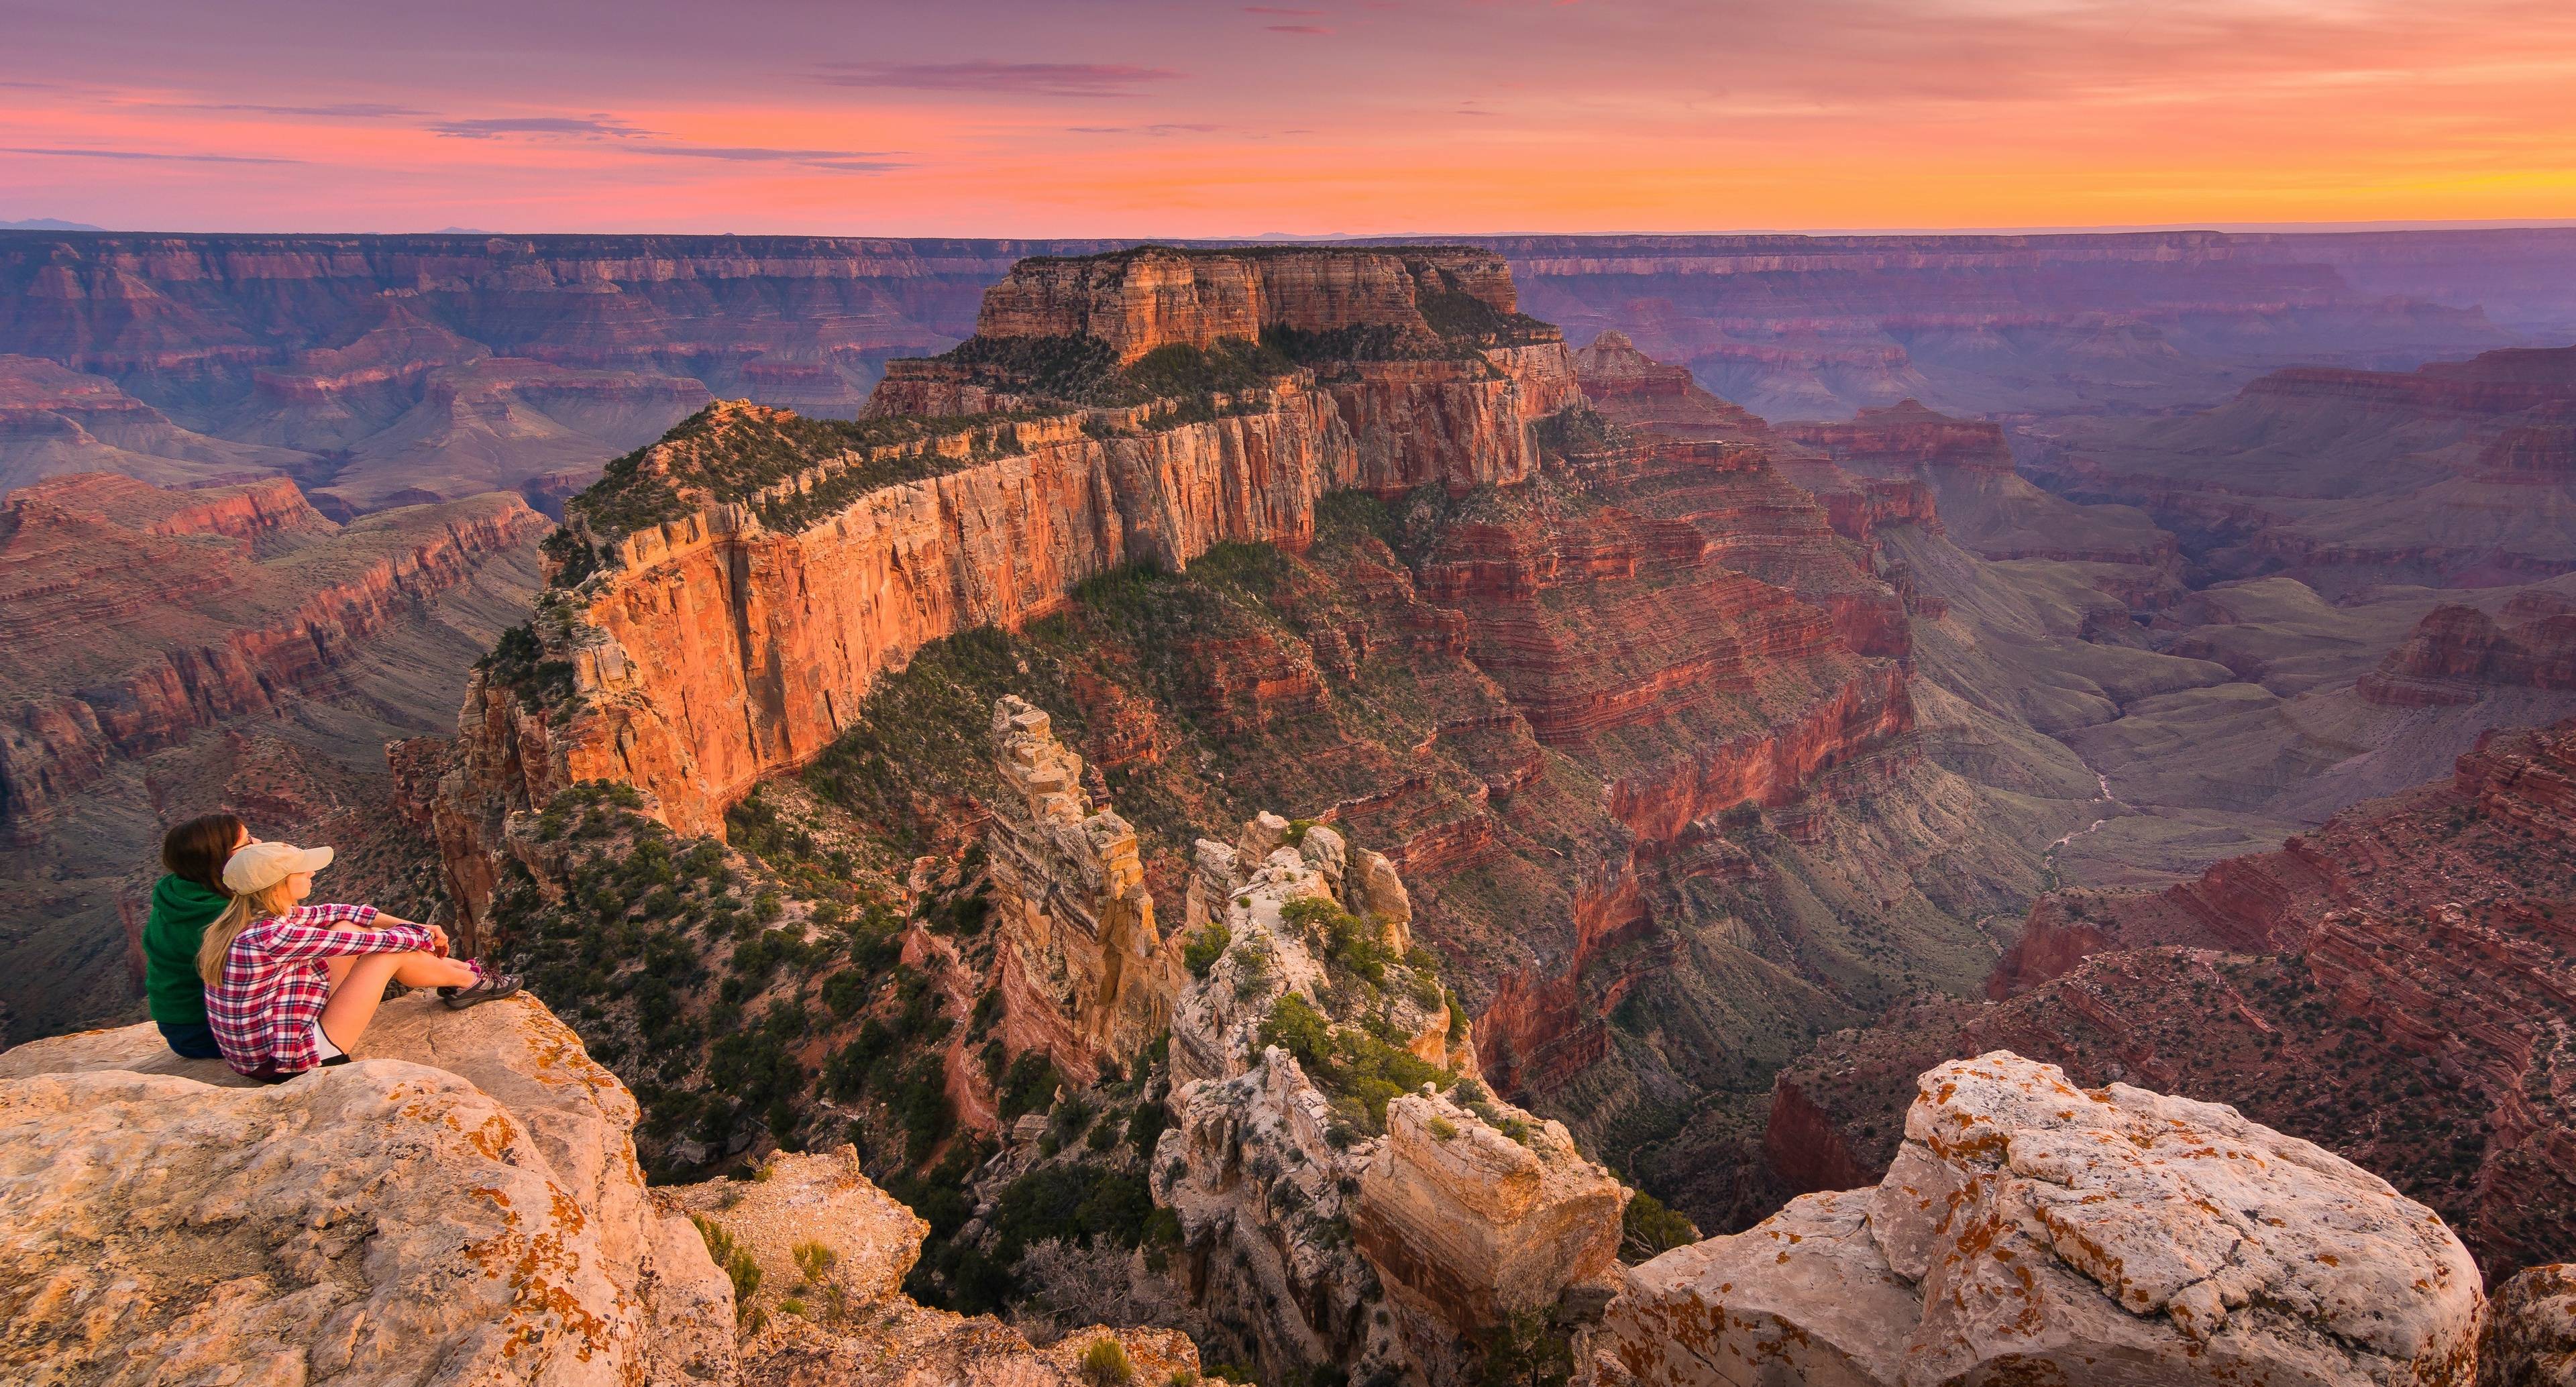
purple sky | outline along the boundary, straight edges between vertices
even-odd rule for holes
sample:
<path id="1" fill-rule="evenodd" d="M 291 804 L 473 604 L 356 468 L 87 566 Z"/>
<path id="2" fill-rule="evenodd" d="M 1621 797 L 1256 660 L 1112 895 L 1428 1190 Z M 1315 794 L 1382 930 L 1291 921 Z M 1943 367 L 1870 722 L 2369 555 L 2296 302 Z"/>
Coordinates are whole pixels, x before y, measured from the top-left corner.
<path id="1" fill-rule="evenodd" d="M 49 216 L 133 229 L 799 231 L 849 234 L 1090 235 L 1968 227 L 2576 217 L 2576 3 L 2468 0 L 2444 6 L 2305 0 L 2109 4 L 2078 0 L 1831 0 L 1799 5 L 1388 0 L 1251 5 L 1061 3 L 452 3 L 435 7 L 257 1 L 229 3 L 0 3 L 0 220 Z"/>

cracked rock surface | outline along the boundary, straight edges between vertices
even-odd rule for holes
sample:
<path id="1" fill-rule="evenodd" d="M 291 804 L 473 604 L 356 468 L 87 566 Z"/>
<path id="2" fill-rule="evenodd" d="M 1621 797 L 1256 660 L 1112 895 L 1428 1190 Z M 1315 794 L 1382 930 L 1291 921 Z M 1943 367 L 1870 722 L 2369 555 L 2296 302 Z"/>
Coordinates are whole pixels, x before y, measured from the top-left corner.
<path id="1" fill-rule="evenodd" d="M 2081 1090 L 2056 1068 L 1999 1050 L 1922 1074 L 1896 1162 L 1876 1189 L 1804 1196 L 1754 1230 L 1676 1250 L 1636 1268 L 1590 1346 L 1594 1378 L 1668 1384 L 1820 1383 L 1898 1387 L 1977 1383 L 2239 1384 L 2243 1387 L 2468 1383 L 2473 1372 L 2484 1295 L 2475 1263 L 2436 1214 L 2323 1148 L 2248 1121 L 2231 1108 L 2125 1086 Z"/>

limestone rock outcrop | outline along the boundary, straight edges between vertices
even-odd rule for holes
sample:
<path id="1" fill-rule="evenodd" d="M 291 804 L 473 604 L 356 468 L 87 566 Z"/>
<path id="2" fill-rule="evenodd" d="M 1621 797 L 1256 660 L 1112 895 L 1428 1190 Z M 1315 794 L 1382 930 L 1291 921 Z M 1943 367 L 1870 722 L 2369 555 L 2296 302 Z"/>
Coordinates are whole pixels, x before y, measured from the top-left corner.
<path id="1" fill-rule="evenodd" d="M 2569 1387 L 2576 1382 L 2576 1265 L 2562 1263 L 2530 1268 L 2499 1286 L 2493 1296 L 2481 1342 L 2477 1378 L 2478 1387 Z"/>
<path id="2" fill-rule="evenodd" d="M 1091 806 L 1081 759 L 1055 737 L 1048 714 L 1015 697 L 1005 697 L 993 708 L 991 738 L 1002 789 L 985 836 L 994 907 L 1001 916 L 1000 985 L 1004 991 L 1005 1047 L 1015 1053 L 1044 1048 L 1060 1070 L 1087 1084 L 1097 1077 L 1101 1058 L 1129 1065 L 1168 1029 L 1172 1002 L 1184 978 L 1177 945 L 1159 935 L 1134 830 L 1111 809 Z"/>
<path id="3" fill-rule="evenodd" d="M 1408 1094 L 1388 1103 L 1386 1136 L 1362 1173 L 1353 1235 L 1398 1304 L 1427 1318 L 1435 1332 L 1496 1326 L 1514 1315 L 1551 1309 L 1570 1286 L 1600 1282 L 1614 1269 L 1627 1189 L 1577 1150 L 1561 1123 L 1509 1118 L 1504 1129 L 1485 1122 L 1474 1110 L 1436 1092 Z"/>
<path id="4" fill-rule="evenodd" d="M 1185 912 L 1190 937 L 1224 945 L 1179 1001 L 1172 1028 L 1173 1125 L 1160 1140 L 1151 1181 L 1155 1199 L 1180 1219 L 1189 1297 L 1222 1319 L 1245 1324 L 1266 1374 L 1336 1363 L 1360 1381 L 1377 1372 L 1416 1372 L 1435 1384 L 1457 1380 L 1474 1357 L 1461 1349 L 1515 1314 L 1552 1309 L 1570 1286 L 1601 1282 L 1613 1264 L 1627 1190 L 1579 1152 L 1564 1128 L 1488 1098 L 1474 1080 L 1473 1042 L 1452 1020 L 1426 956 L 1409 951 L 1409 902 L 1389 863 L 1370 851 L 1355 855 L 1330 826 L 1298 826 L 1266 813 L 1248 822 L 1234 845 L 1201 839 Z M 1388 1072 L 1427 1073 L 1418 1092 L 1388 1093 Z"/>
<path id="5" fill-rule="evenodd" d="M 2431 1384 L 2469 1381 L 2484 1303 L 2477 1267 L 2437 1215 L 2325 1150 L 2247 1121 L 2231 1109 L 2120 1085 L 2080 1090 L 2058 1068 L 1997 1051 L 1924 1073 L 1895 1165 L 1877 1188 L 1804 1196 L 1754 1230 L 1674 1250 L 1636 1268 L 1590 1343 L 1594 1378 L 1662 1384 L 1808 1382 L 1924 1387 L 1938 1383 L 2048 1381 L 2154 1384 Z"/>
<path id="6" fill-rule="evenodd" d="M 631 1144 L 635 1100 L 540 1003 L 525 995 L 455 1014 L 422 994 L 386 1003 L 350 1063 L 269 1087 L 238 1078 L 218 1062 L 177 1060 L 150 1025 L 64 1036 L 0 1053 L 0 1377 L 46 1386 L 186 1380 L 641 1387 L 939 1387 L 957 1383 L 1076 1387 L 1089 1345 L 1112 1338 L 1147 1384 L 1198 1371 L 1195 1347 L 1178 1331 L 1088 1327 L 1042 1349 L 999 1321 L 924 1308 L 901 1294 L 928 1225 L 866 1180 L 852 1150 L 773 1155 L 746 1179 L 646 1190 Z"/>
<path id="7" fill-rule="evenodd" d="M 455 1383 L 724 1383 L 734 1380 L 733 1297 L 693 1227 L 648 1203 L 629 1137 L 634 1100 L 542 1006 L 525 997 L 450 1014 L 424 995 L 387 1004 L 351 1063 L 270 1088 L 245 1084 L 216 1062 L 177 1062 L 148 1025 L 35 1042 L 0 1056 L 0 1206 L 11 1232 L 0 1248 L 0 1366 L 44 1383 L 151 1381 L 156 1373 L 227 1370 L 322 1382 L 410 1380 L 434 1365 Z"/>

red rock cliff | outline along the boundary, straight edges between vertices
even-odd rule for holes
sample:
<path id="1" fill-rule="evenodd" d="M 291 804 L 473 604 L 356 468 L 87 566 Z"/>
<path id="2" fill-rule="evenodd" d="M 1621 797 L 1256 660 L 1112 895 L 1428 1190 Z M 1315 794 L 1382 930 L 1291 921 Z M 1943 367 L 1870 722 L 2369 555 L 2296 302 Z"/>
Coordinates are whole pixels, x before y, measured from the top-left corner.
<path id="1" fill-rule="evenodd" d="M 596 571 L 551 599 L 538 629 L 567 686 L 539 717 L 521 694 L 481 677 L 470 691 L 454 763 L 412 767 L 418 812 L 437 825 L 469 921 L 481 911 L 508 816 L 581 779 L 616 779 L 649 792 L 662 819 L 685 833 L 721 833 L 724 810 L 762 775 L 811 761 L 854 719 L 871 684 L 928 642 L 980 625 L 1014 626 L 1057 609 L 1080 581 L 1135 561 L 1178 571 L 1219 541 L 1265 541 L 1302 549 L 1324 493 L 1354 486 L 1398 493 L 1434 481 L 1455 490 L 1527 479 L 1538 465 L 1531 421 L 1578 397 L 1561 345 L 1539 324 L 1500 348 L 1449 345 L 1452 355 L 1341 362 L 1326 381 L 1304 368 L 1206 400 L 1000 413 L 984 421 L 885 417 L 850 428 L 853 438 L 901 438 L 833 450 L 805 438 L 802 421 L 754 406 L 723 404 L 689 421 L 643 458 L 626 483 L 652 494 L 646 518 L 612 525 L 613 486 L 574 506 L 573 531 L 595 547 Z M 1261 285 L 1295 321 L 1330 328 L 1337 292 L 1368 305 L 1388 294 L 1485 294 L 1479 305 L 1509 304 L 1474 257 L 1424 270 L 1440 288 L 1423 290 L 1409 272 L 1373 289 L 1364 271 L 1406 263 L 1378 253 L 1350 253 L 1349 284 L 1289 257 L 1172 256 L 1205 283 L 1196 298 L 1223 302 L 1234 286 Z M 1074 291 L 1126 304 L 1124 278 L 1160 261 L 1148 254 L 1096 262 L 1034 261 L 996 292 L 998 324 L 1058 327 L 1112 315 L 1095 300 L 1038 323 L 1027 316 Z M 747 491 L 726 468 L 751 455 L 789 458 Z"/>

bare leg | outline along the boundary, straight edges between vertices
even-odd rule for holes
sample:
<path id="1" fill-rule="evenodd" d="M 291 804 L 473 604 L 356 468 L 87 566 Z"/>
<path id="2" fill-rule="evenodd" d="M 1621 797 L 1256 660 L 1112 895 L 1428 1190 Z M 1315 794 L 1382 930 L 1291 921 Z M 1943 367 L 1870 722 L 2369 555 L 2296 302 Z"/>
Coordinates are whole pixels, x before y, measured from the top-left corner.
<path id="1" fill-rule="evenodd" d="M 415 989 L 451 986 L 469 986 L 474 980 L 471 969 L 464 967 L 460 961 L 424 953 L 413 952 L 390 956 L 402 960 L 391 980 Z M 336 990 L 354 962 L 366 955 L 329 957 L 323 960 L 330 977 L 332 989 Z"/>
<path id="2" fill-rule="evenodd" d="M 473 971 L 462 963 L 423 953 L 409 952 L 396 954 L 375 954 L 325 960 L 333 983 L 330 998 L 319 1018 L 324 1035 L 343 1051 L 349 1051 L 362 1036 L 380 1004 L 387 982 L 407 972 L 421 978 L 411 986 L 469 986 L 476 980 Z"/>

